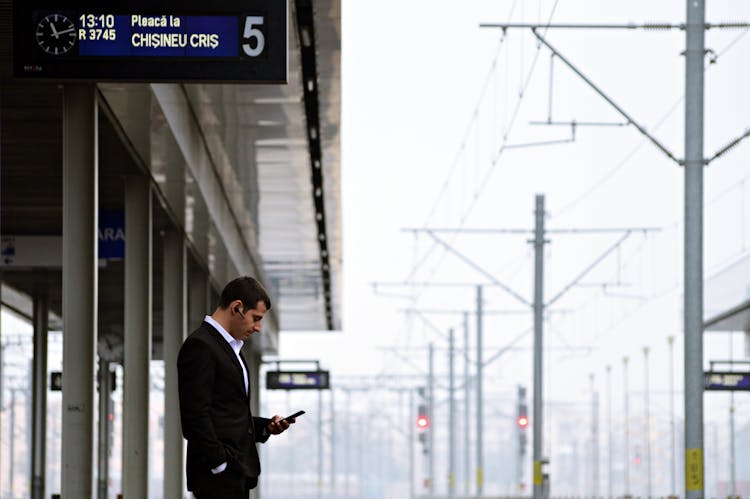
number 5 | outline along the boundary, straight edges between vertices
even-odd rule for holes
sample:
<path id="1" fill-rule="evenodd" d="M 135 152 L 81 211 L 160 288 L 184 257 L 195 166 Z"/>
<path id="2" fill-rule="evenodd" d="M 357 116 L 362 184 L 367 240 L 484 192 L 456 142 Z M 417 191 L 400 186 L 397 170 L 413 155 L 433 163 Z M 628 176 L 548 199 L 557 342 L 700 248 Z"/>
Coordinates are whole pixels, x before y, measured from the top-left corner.
<path id="1" fill-rule="evenodd" d="M 263 52 L 265 41 L 263 33 L 260 29 L 253 27 L 255 25 L 263 25 L 264 21 L 263 16 L 247 16 L 245 24 L 243 38 L 248 41 L 254 38 L 257 40 L 256 48 L 252 48 L 250 43 L 243 43 L 242 47 L 245 54 L 250 57 L 256 57 Z"/>

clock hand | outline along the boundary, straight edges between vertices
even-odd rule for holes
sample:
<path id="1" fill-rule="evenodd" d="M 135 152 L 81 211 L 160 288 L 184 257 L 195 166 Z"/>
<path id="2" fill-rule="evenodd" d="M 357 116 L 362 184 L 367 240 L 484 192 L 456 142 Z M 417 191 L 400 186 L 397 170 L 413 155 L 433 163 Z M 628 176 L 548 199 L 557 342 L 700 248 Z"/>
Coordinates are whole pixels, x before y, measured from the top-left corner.
<path id="1" fill-rule="evenodd" d="M 65 30 L 57 32 L 56 31 L 56 36 L 62 35 L 67 33 L 75 31 L 75 28 L 70 28 Z"/>
<path id="2" fill-rule="evenodd" d="M 54 23 L 50 22 L 50 26 L 52 30 L 52 34 L 55 38 L 59 38 L 59 34 L 56 29 L 54 25 Z"/>

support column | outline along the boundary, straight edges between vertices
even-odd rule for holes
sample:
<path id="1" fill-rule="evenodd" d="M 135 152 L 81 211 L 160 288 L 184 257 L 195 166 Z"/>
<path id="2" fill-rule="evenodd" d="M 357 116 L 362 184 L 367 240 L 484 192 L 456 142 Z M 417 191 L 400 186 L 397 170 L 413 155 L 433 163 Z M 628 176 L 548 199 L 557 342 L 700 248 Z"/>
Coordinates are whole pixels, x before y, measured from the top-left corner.
<path id="1" fill-rule="evenodd" d="M 628 367 L 629 358 L 626 355 L 623 359 L 623 391 L 624 395 L 623 406 L 623 421 L 624 429 L 623 434 L 624 438 L 623 447 L 624 479 L 624 491 L 623 495 L 627 497 L 632 497 L 630 493 L 630 432 L 629 409 Z"/>
<path id="2" fill-rule="evenodd" d="M 123 414 L 123 499 L 142 499 L 148 496 L 149 391 L 149 366 L 151 357 L 152 305 L 152 200 L 149 182 L 146 178 L 134 176 L 125 179 L 125 229 L 126 241 L 125 252 L 124 355 L 123 371 L 124 375 Z"/>
<path id="3" fill-rule="evenodd" d="M 32 439 L 32 460 L 31 495 L 32 499 L 41 499 L 45 497 L 46 433 L 46 416 L 47 388 L 46 390 L 47 362 L 48 312 L 49 304 L 47 296 L 34 296 L 33 309 L 34 339 L 33 356 L 33 378 Z"/>
<path id="4" fill-rule="evenodd" d="M 451 328 L 449 332 L 449 354 L 448 358 L 449 368 L 449 405 L 448 440 L 448 457 L 449 461 L 448 468 L 448 496 L 453 498 L 455 490 L 455 441 L 456 437 L 455 404 L 455 388 L 454 365 L 454 330 Z"/>
<path id="5" fill-rule="evenodd" d="M 590 375 L 591 401 L 591 456 L 590 460 L 591 470 L 591 492 L 592 497 L 599 497 L 599 417 L 599 397 L 595 387 L 595 377 L 592 372 Z"/>
<path id="6" fill-rule="evenodd" d="M 184 496 L 184 445 L 181 430 L 179 407 L 177 372 L 177 355 L 186 335 L 187 311 L 187 287 L 186 252 L 182 236 L 178 231 L 171 229 L 166 231 L 164 236 L 163 325 L 163 347 L 165 368 L 164 413 L 164 499 L 178 499 Z"/>
<path id="7" fill-rule="evenodd" d="M 483 493 L 483 390 L 483 340 L 482 336 L 483 330 L 483 298 L 482 293 L 483 289 L 480 284 L 476 289 L 476 299 L 477 349 L 477 412 L 476 416 L 477 424 L 477 440 L 476 445 L 477 467 L 476 472 L 477 492 L 477 496 L 481 497 Z"/>
<path id="8" fill-rule="evenodd" d="M 471 482 L 470 473 L 470 397 L 469 364 L 469 325 L 468 312 L 463 312 L 463 319 L 464 343 L 464 373 L 463 377 L 464 383 L 464 409 L 463 420 L 465 425 L 464 438 L 464 449 L 463 447 L 464 457 L 463 475 L 464 483 L 464 495 L 468 496 Z"/>
<path id="9" fill-rule="evenodd" d="M 535 236 L 534 243 L 535 253 L 534 298 L 533 306 L 534 320 L 533 393 L 533 498 L 538 499 L 545 496 L 542 455 L 543 449 L 543 347 L 543 325 L 544 295 L 543 291 L 544 249 L 544 195 L 536 195 L 535 202 Z"/>
<path id="10" fill-rule="evenodd" d="M 651 449 L 650 409 L 650 390 L 649 367 L 649 346 L 643 347 L 644 359 L 644 403 L 645 415 L 644 419 L 645 459 L 645 464 L 647 484 L 645 497 L 649 498 L 652 497 L 652 472 Z"/>
<path id="11" fill-rule="evenodd" d="M 429 484 L 428 489 L 430 497 L 434 495 L 435 487 L 435 474 L 434 472 L 435 458 L 434 433 L 435 421 L 434 376 L 434 348 L 433 343 L 430 343 L 428 353 L 428 408 L 427 412 L 429 423 L 427 430 L 429 454 L 428 465 L 428 477 Z"/>
<path id="12" fill-rule="evenodd" d="M 686 0 L 686 49 L 685 136 L 685 168 L 684 265 L 684 328 L 685 342 L 684 349 L 685 359 L 684 370 L 685 380 L 684 403 L 685 425 L 685 498 L 690 499 L 704 498 L 703 385 L 703 181 L 704 155 L 703 147 L 704 125 L 705 0 Z"/>
<path id="13" fill-rule="evenodd" d="M 62 283 L 63 334 L 62 446 L 61 453 L 62 464 L 61 491 L 62 499 L 78 499 L 93 496 L 93 422 L 95 346 L 97 334 L 98 257 L 98 152 L 96 91 L 94 85 L 71 85 L 64 88 L 63 103 L 63 260 Z"/>
<path id="14" fill-rule="evenodd" d="M 110 443 L 110 428 L 112 423 L 109 419 L 109 415 L 111 407 L 110 396 L 112 388 L 110 375 L 110 362 L 100 356 L 99 361 L 99 400 L 98 443 L 98 499 L 108 499 L 109 465 Z"/>
<path id="15" fill-rule="evenodd" d="M 414 448 L 416 440 L 415 424 L 412 422 L 416 419 L 414 416 L 414 391 L 410 389 L 409 396 L 408 417 L 405 419 L 410 422 L 409 424 L 409 495 L 409 499 L 414 499 L 415 495 L 414 478 L 415 480 L 414 463 Z M 348 481 L 349 471 L 347 463 L 345 498 L 349 498 Z M 349 392 L 347 392 L 347 426 L 346 428 L 347 436 L 350 431 L 348 424 L 348 414 Z M 347 446 L 347 461 L 344 461 L 348 463 L 348 443 Z"/>
<path id="16" fill-rule="evenodd" d="M 336 430 L 336 422 L 335 401 L 333 388 L 329 389 L 330 415 L 330 420 L 329 424 L 330 430 L 330 490 L 331 496 L 335 497 L 337 492 L 336 489 L 336 438 L 338 434 Z"/>
<path id="17" fill-rule="evenodd" d="M 317 442 L 318 460 L 318 485 L 317 489 L 318 493 L 318 499 L 322 499 L 324 481 L 323 480 L 323 413 L 322 390 L 318 390 L 317 396 L 318 402 L 318 429 L 319 427 Z"/>

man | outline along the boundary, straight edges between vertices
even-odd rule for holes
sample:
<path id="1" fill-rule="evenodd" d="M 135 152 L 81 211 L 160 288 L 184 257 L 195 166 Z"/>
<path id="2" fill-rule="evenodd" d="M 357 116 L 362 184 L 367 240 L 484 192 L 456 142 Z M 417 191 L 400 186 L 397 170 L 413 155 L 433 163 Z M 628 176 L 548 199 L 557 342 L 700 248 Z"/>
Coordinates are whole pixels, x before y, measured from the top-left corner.
<path id="1" fill-rule="evenodd" d="M 247 499 L 250 490 L 256 486 L 261 469 L 255 442 L 266 442 L 271 434 L 279 434 L 286 430 L 295 419 L 287 421 L 276 415 L 269 419 L 251 415 L 248 367 L 240 351 L 243 344 L 253 334 L 261 331 L 261 321 L 272 305 L 267 293 L 258 281 L 250 277 L 240 277 L 228 283 L 222 291 L 219 304 L 212 315 L 206 316 L 202 325 L 187 338 L 181 347 L 178 358 L 178 375 L 180 410 L 183 435 L 188 440 L 186 469 L 188 490 L 192 491 L 196 499 Z"/>

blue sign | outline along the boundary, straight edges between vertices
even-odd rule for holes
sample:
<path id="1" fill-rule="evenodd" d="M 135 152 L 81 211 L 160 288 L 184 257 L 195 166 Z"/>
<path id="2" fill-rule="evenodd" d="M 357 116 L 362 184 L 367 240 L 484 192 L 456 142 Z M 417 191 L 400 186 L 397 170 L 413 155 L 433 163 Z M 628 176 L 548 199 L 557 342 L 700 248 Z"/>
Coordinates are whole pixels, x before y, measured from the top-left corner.
<path id="1" fill-rule="evenodd" d="M 201 0 L 83 0 L 13 0 L 14 75 L 24 78 L 44 78 L 101 81 L 191 81 L 257 83 L 287 83 L 288 20 L 287 0 L 224 0 L 212 3 Z"/>
<path id="2" fill-rule="evenodd" d="M 239 29 L 240 23 L 237 16 L 187 16 L 171 15 L 153 16 L 131 15 L 104 15 L 82 14 L 76 21 L 79 56 L 118 57 L 140 56 L 149 57 L 235 57 L 240 56 Z"/>
<path id="3" fill-rule="evenodd" d="M 705 390 L 738 391 L 746 391 L 750 390 L 750 372 L 719 372 L 712 371 L 704 373 L 704 386 Z"/>
<path id="4" fill-rule="evenodd" d="M 284 389 L 288 390 L 295 389 L 326 389 L 330 388 L 329 377 L 329 371 L 268 371 L 266 374 L 266 389 Z"/>
<path id="5" fill-rule="evenodd" d="M 98 239 L 99 239 L 98 250 L 98 257 L 101 259 L 124 259 L 125 255 L 125 220 L 124 211 L 120 210 L 116 211 L 101 210 L 99 214 Z"/>

